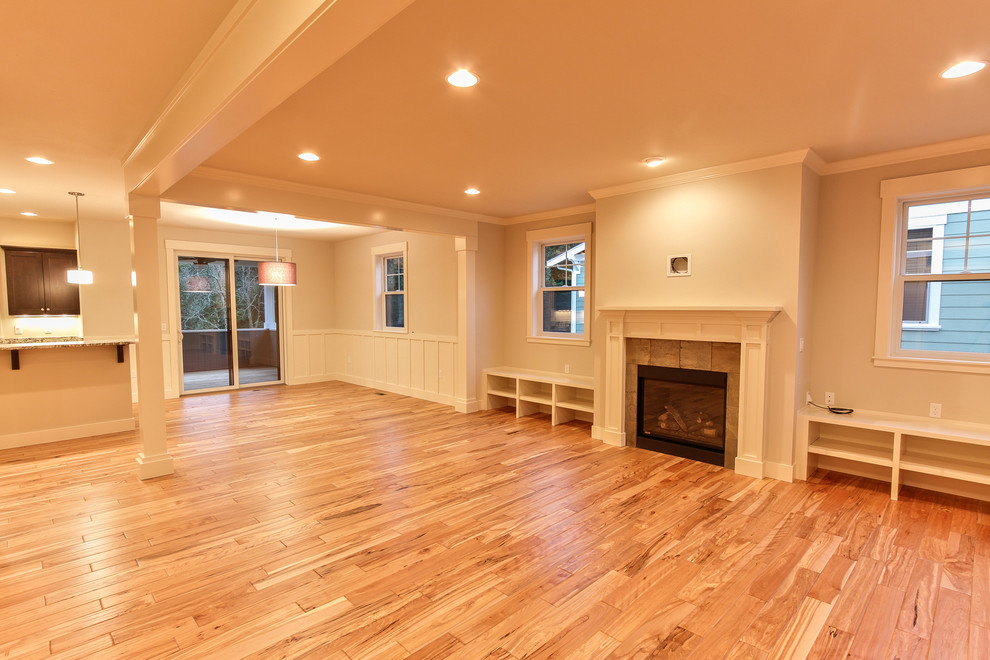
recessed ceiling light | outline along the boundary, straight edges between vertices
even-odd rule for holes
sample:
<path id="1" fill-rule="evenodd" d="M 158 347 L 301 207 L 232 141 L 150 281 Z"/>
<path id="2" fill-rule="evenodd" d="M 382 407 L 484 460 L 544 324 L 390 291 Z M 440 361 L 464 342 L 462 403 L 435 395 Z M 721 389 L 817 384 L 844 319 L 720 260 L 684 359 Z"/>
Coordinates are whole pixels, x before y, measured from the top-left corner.
<path id="1" fill-rule="evenodd" d="M 43 165 L 49 165 L 53 164 L 53 161 L 47 159 L 39 156 L 34 156 L 30 157 L 27 157 L 26 160 L 33 163 Z"/>
<path id="2" fill-rule="evenodd" d="M 645 165 L 652 168 L 660 165 L 666 160 L 662 157 L 655 156 L 653 157 L 649 157 L 644 159 L 643 161 Z"/>
<path id="3" fill-rule="evenodd" d="M 10 189 L 4 188 L 0 188 L 0 194 L 15 194 L 15 191 Z"/>
<path id="4" fill-rule="evenodd" d="M 981 70 L 987 66 L 987 61 L 963 61 L 954 65 L 942 73 L 941 77 L 948 79 L 963 77 L 973 74 Z"/>
<path id="5" fill-rule="evenodd" d="M 475 85 L 478 81 L 477 76 L 464 69 L 459 69 L 447 77 L 447 81 L 452 85 L 458 87 L 470 87 Z"/>
<path id="6" fill-rule="evenodd" d="M 464 191 L 465 194 L 472 195 L 476 195 L 480 194 L 480 190 L 479 190 L 475 188 L 469 188 Z"/>
<path id="7" fill-rule="evenodd" d="M 298 159 L 299 158 L 306 161 L 316 161 L 321 160 L 319 156 L 313 153 L 309 152 L 305 152 L 298 155 Z"/>
<path id="8" fill-rule="evenodd" d="M 37 213 L 28 211 L 21 212 L 21 216 L 35 217 L 38 215 Z"/>

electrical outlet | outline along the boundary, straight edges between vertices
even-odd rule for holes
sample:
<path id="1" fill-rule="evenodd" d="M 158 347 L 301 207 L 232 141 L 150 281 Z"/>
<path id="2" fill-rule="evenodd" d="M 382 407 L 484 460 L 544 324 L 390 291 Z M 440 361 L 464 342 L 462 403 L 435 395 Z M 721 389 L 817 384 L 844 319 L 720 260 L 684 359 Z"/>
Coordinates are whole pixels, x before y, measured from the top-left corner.
<path id="1" fill-rule="evenodd" d="M 19 335 L 23 334 L 23 328 L 19 326 L 15 326 L 14 331 L 15 335 Z"/>
<path id="2" fill-rule="evenodd" d="M 806 392 L 806 403 L 809 404 L 813 402 L 812 396 L 810 392 Z"/>
<path id="3" fill-rule="evenodd" d="M 940 418 L 942 414 L 942 403 L 930 403 L 930 410 L 929 415 L 933 418 Z"/>
<path id="4" fill-rule="evenodd" d="M 825 405 L 830 406 L 835 405 L 835 392 L 825 392 Z"/>
<path id="5" fill-rule="evenodd" d="M 565 362 L 564 368 L 564 372 L 565 374 L 569 374 L 570 373 L 570 369 L 569 364 L 566 364 Z"/>

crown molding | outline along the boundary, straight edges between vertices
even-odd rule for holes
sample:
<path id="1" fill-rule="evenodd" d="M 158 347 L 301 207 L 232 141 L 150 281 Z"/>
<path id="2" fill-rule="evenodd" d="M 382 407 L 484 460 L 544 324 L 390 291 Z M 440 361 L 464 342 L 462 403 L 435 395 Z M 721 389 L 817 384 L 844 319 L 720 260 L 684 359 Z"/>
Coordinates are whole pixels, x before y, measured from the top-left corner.
<path id="1" fill-rule="evenodd" d="M 669 175 L 632 183 L 589 191 L 590 195 L 597 200 L 614 196 L 675 186 L 683 184 L 734 175 L 781 166 L 806 163 L 817 173 L 825 163 L 811 148 L 799 150 L 722 165 Z"/>
<path id="2" fill-rule="evenodd" d="M 594 213 L 597 207 L 595 203 L 588 204 L 556 209 L 506 218 L 501 221 L 501 224 L 508 225 L 512 225 L 539 221 L 572 216 L 587 213 Z"/>
<path id="3" fill-rule="evenodd" d="M 826 163 L 820 175 L 830 175 L 862 170 L 937 157 L 946 156 L 986 149 L 990 149 L 990 134 L 885 152 L 862 157 Z"/>
<path id="4" fill-rule="evenodd" d="M 459 219 L 497 224 L 503 224 L 504 218 L 461 211 L 354 192 L 229 171 L 200 166 L 193 170 L 189 176 L 235 184 L 304 195 L 308 195 L 347 202 L 371 205 Z"/>

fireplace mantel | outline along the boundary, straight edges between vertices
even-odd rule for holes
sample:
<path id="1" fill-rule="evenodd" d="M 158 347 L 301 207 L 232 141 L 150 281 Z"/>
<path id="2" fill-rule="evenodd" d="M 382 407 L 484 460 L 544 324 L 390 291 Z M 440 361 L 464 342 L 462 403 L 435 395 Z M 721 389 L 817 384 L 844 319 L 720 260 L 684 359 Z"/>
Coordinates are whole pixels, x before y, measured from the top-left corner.
<path id="1" fill-rule="evenodd" d="M 626 338 L 667 339 L 671 340 L 739 343 L 740 347 L 739 441 L 735 467 L 737 473 L 759 478 L 764 477 L 765 433 L 765 414 L 768 348 L 771 322 L 780 311 L 781 307 L 599 307 L 596 312 L 606 323 L 604 377 L 601 416 L 603 423 L 594 429 L 594 436 L 609 444 L 625 447 L 627 431 L 624 416 Z"/>

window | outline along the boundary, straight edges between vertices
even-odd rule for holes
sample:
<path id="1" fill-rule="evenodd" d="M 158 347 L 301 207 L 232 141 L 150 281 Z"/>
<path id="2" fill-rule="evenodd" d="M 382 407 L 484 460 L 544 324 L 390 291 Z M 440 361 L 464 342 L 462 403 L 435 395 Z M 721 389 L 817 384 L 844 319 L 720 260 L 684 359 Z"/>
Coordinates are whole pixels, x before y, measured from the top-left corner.
<path id="1" fill-rule="evenodd" d="M 376 289 L 375 330 L 393 332 L 405 332 L 407 320 L 406 271 L 407 259 L 405 243 L 377 247 L 373 249 Z"/>
<path id="2" fill-rule="evenodd" d="M 880 289 L 878 293 L 877 349 L 876 363 L 886 366 L 902 366 L 898 361 L 940 369 L 985 370 L 990 366 L 990 167 L 887 181 L 882 186 L 884 210 L 884 253 L 891 256 L 888 264 L 881 259 Z"/>
<path id="3" fill-rule="evenodd" d="M 527 237 L 532 260 L 532 271 L 533 295 L 530 313 L 530 340 L 537 341 L 587 342 L 586 319 L 586 310 L 590 309 L 587 285 L 590 262 L 589 240 L 591 235 L 591 224 L 579 225 L 527 232 Z"/>
<path id="4" fill-rule="evenodd" d="M 400 255 L 384 257 L 384 324 L 387 329 L 405 328 L 405 319 L 404 257 Z"/>

